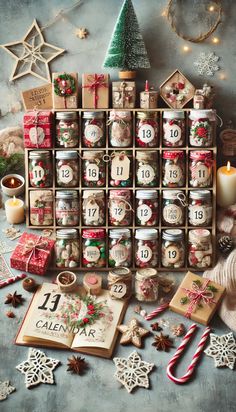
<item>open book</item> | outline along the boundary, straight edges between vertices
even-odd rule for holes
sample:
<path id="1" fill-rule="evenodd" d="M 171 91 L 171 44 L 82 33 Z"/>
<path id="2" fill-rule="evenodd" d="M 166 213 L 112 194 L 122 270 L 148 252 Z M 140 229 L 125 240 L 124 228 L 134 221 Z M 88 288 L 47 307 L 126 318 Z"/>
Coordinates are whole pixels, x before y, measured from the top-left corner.
<path id="1" fill-rule="evenodd" d="M 15 343 L 20 345 L 38 346 L 60 348 L 65 348 L 84 353 L 108 358 L 112 356 L 118 333 L 116 326 L 122 322 L 127 306 L 127 302 L 120 300 L 112 300 L 108 291 L 104 289 L 98 297 L 88 296 L 82 287 L 78 287 L 76 291 L 69 294 L 61 293 L 57 285 L 48 283 L 44 283 L 36 292 L 33 297 L 20 329 L 16 337 Z"/>

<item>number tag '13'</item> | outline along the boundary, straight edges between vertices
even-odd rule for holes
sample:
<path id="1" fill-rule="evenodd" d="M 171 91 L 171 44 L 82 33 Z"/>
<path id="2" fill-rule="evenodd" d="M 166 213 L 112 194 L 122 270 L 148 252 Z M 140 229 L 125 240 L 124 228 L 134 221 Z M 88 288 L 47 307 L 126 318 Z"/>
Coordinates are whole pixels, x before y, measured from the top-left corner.
<path id="1" fill-rule="evenodd" d="M 111 178 L 114 180 L 125 180 L 129 179 L 130 165 L 130 161 L 128 157 L 124 155 L 120 156 L 116 156 L 112 159 L 111 166 Z"/>

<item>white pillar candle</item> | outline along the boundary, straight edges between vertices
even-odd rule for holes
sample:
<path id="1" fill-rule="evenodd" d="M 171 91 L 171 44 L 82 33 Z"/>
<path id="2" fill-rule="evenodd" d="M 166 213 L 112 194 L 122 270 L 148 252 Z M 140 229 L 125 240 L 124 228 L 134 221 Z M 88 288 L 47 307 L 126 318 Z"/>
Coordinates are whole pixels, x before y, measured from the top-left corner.
<path id="1" fill-rule="evenodd" d="M 229 163 L 228 161 L 227 166 L 220 167 L 217 171 L 217 204 L 222 207 L 227 207 L 236 203 L 236 168 L 230 166 L 230 161 Z"/>
<path id="2" fill-rule="evenodd" d="M 24 217 L 24 203 L 21 199 L 15 198 L 15 195 L 14 198 L 8 199 L 5 203 L 5 208 L 6 216 L 8 223 L 13 224 L 23 223 L 25 218 Z"/>

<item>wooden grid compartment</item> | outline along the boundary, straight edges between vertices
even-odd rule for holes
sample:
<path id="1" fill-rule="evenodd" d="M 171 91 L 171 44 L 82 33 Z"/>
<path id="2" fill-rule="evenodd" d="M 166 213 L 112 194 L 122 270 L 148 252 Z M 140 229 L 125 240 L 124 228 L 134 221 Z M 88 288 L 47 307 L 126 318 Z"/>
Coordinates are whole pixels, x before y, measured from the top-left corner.
<path id="1" fill-rule="evenodd" d="M 39 230 L 50 228 L 54 230 L 66 228 L 63 226 L 57 226 L 55 215 L 55 197 L 56 191 L 70 190 L 74 190 L 78 191 L 80 206 L 80 214 L 78 226 L 72 226 L 79 230 L 80 256 L 82 255 L 82 238 L 81 234 L 83 229 L 94 229 L 98 226 L 85 226 L 82 221 L 82 194 L 84 190 L 95 190 L 97 189 L 105 191 L 106 200 L 108 200 L 109 190 L 120 189 L 120 187 L 109 186 L 109 166 L 106 162 L 106 185 L 103 187 L 86 187 L 82 185 L 82 173 L 80 173 L 79 180 L 79 185 L 76 187 L 57 187 L 56 182 L 56 166 L 55 155 L 57 151 L 64 151 L 71 150 L 79 152 L 79 170 L 82 171 L 82 157 L 83 151 L 89 150 L 94 151 L 104 151 L 104 154 L 110 154 L 117 151 L 129 151 L 132 155 L 131 163 L 132 177 L 133 175 L 131 187 L 123 187 L 123 189 L 129 189 L 133 195 L 133 210 L 135 205 L 135 194 L 137 190 L 158 190 L 159 218 L 159 224 L 155 226 L 148 226 L 148 228 L 155 228 L 158 230 L 159 264 L 157 267 L 158 271 L 180 271 L 191 270 L 192 268 L 188 266 L 187 246 L 188 242 L 188 234 L 189 230 L 199 228 L 188 223 L 188 208 L 186 207 L 185 225 L 176 227 L 163 225 L 161 209 L 162 205 L 162 194 L 163 190 L 182 190 L 186 195 L 188 201 L 190 191 L 205 189 L 210 190 L 212 194 L 212 225 L 203 228 L 211 230 L 213 247 L 212 268 L 214 265 L 216 254 L 215 246 L 216 234 L 216 157 L 217 153 L 216 144 L 216 130 L 214 130 L 213 144 L 212 147 L 192 147 L 188 145 L 189 135 L 188 120 L 188 116 L 190 109 L 181 109 L 185 112 L 186 130 L 186 137 L 185 135 L 186 146 L 182 147 L 164 147 L 162 144 L 162 113 L 171 109 L 164 109 L 136 109 L 130 110 L 133 114 L 133 146 L 125 148 L 117 148 L 109 146 L 108 126 L 106 126 L 106 147 L 90 148 L 83 147 L 81 137 L 79 140 L 79 146 L 72 148 L 64 148 L 54 147 L 51 149 L 25 149 L 26 191 L 26 226 L 31 229 Z M 166 268 L 161 266 L 161 234 L 163 230 L 174 228 L 182 229 L 185 234 L 185 243 L 186 247 L 185 254 L 185 265 L 181 268 Z M 212 186 L 208 188 L 194 188 L 189 186 L 189 151 L 208 150 L 212 151 L 213 157 L 213 173 Z M 162 153 L 167 150 L 181 150 L 185 152 L 186 165 L 186 186 L 175 188 L 164 187 L 162 184 Z M 28 165 L 29 153 L 36 150 L 41 151 L 46 150 L 51 152 L 53 168 L 53 182 L 51 187 L 43 188 L 38 188 L 30 187 L 29 180 L 29 169 Z M 29 190 L 52 190 L 54 201 L 54 214 L 52 226 L 35 226 L 30 224 Z M 136 147 L 135 139 L 136 115 L 137 111 L 148 112 L 158 112 L 158 118 L 159 128 L 158 139 L 159 143 L 157 147 L 146 148 Z M 154 187 L 149 186 L 145 187 L 136 186 L 136 168 L 135 156 L 138 151 L 152 151 L 156 150 L 158 154 L 159 170 L 159 185 Z M 98 228 L 105 228 L 107 234 L 106 239 L 106 247 L 107 263 L 105 268 L 93 268 L 97 271 L 103 271 L 111 269 L 108 265 L 108 233 L 110 229 L 128 228 L 131 229 L 133 249 L 133 263 L 131 267 L 132 270 L 137 270 L 134 263 L 134 247 L 135 241 L 134 237 L 136 229 L 145 228 L 145 226 L 140 226 L 136 225 L 136 217 L 134 212 L 131 226 L 109 226 L 108 209 L 106 209 L 106 214 L 105 225 Z M 80 137 L 82 134 L 82 118 L 83 112 L 104 111 L 107 119 L 110 111 L 115 109 L 104 110 L 86 109 L 77 109 L 71 110 L 54 110 L 55 113 L 59 111 L 78 111 L 80 128 Z M 72 270 L 90 270 L 86 267 L 82 267 L 81 260 L 79 267 Z M 55 135 L 53 141 L 56 141 Z M 52 268 L 55 269 L 55 263 Z"/>

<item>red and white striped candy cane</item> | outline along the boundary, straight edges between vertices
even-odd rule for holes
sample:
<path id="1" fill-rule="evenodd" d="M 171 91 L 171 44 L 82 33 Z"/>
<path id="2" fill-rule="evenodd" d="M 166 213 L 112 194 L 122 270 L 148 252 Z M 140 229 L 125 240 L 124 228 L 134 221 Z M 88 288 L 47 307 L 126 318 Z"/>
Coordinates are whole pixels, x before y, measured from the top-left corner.
<path id="1" fill-rule="evenodd" d="M 197 327 L 196 324 L 192 324 L 184 337 L 182 342 L 178 348 L 176 352 L 169 362 L 167 368 L 167 375 L 173 382 L 182 384 L 187 382 L 193 374 L 194 370 L 203 350 L 205 344 L 210 332 L 210 328 L 208 326 L 205 330 L 197 347 L 197 349 L 188 368 L 186 373 L 181 377 L 177 378 L 174 376 L 172 371 L 174 367 L 181 355 L 181 354 L 185 349 L 188 343 L 195 331 Z"/>
<path id="2" fill-rule="evenodd" d="M 146 320 L 150 320 L 157 316 L 160 312 L 161 313 L 169 307 L 169 303 L 171 301 L 169 301 L 167 302 L 166 302 L 162 304 L 147 315 L 145 317 Z"/>
<path id="3" fill-rule="evenodd" d="M 8 285 L 13 283 L 19 280 L 26 278 L 28 276 L 25 274 L 21 274 L 14 276 L 10 277 L 5 280 L 1 282 L 0 283 L 0 288 L 1 288 Z"/>

